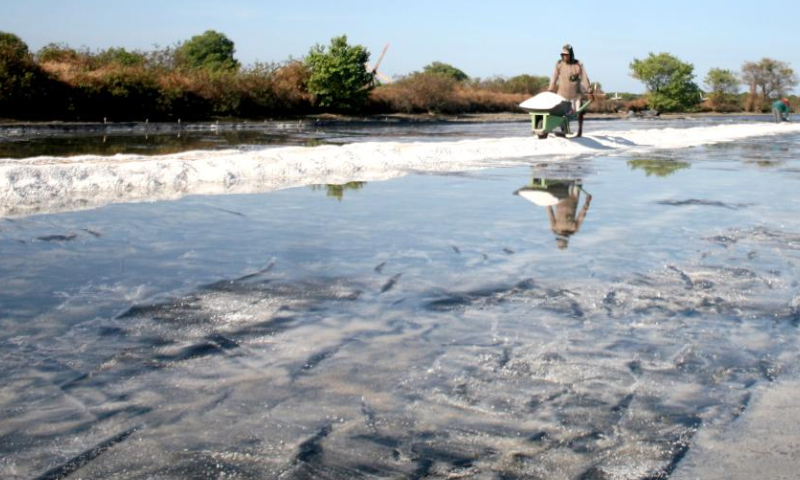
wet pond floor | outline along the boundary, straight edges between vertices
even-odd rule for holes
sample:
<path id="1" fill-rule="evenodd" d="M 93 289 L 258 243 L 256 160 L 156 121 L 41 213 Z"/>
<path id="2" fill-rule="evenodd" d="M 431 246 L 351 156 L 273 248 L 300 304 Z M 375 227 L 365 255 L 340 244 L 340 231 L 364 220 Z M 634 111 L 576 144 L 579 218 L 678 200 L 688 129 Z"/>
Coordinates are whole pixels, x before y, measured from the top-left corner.
<path id="1" fill-rule="evenodd" d="M 295 145 L 303 146 L 334 145 L 370 141 L 438 141 L 450 139 L 489 138 L 530 135 L 530 124 L 524 113 L 513 120 L 501 122 L 452 121 L 444 123 L 421 118 L 418 122 L 393 120 L 347 121 L 327 121 L 313 120 L 252 122 L 248 123 L 169 123 L 147 124 L 141 123 L 119 124 L 38 124 L 0 125 L 0 159 L 21 159 L 40 156 L 111 155 L 123 154 L 164 155 L 193 150 L 213 150 L 237 148 L 253 149 Z M 696 116 L 679 119 L 623 119 L 604 117 L 589 118 L 586 122 L 587 132 L 603 129 L 620 130 L 664 128 L 689 128 L 701 126 L 750 123 L 761 123 L 770 118 L 763 115 L 737 116 Z"/>
<path id="2" fill-rule="evenodd" d="M 118 204 L 87 211 L 0 220 L 0 476 L 7 478 L 448 478 L 637 479 L 666 478 L 679 464 L 700 428 L 733 422 L 747 409 L 753 389 L 791 372 L 798 358 L 800 223 L 795 211 L 800 182 L 799 137 L 787 135 L 636 156 L 597 156 L 558 161 L 537 157 L 524 166 L 436 175 L 411 174 L 390 181 L 296 188 L 255 195 L 191 196 L 172 202 Z"/>

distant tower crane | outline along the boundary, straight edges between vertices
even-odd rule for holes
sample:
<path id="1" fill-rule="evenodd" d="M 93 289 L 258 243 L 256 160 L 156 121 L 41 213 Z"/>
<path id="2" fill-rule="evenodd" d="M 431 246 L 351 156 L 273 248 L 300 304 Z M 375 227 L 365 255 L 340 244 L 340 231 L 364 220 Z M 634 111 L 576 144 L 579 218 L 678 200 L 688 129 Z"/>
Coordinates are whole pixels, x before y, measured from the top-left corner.
<path id="1" fill-rule="evenodd" d="M 380 82 L 388 84 L 394 81 L 389 77 L 380 72 L 378 69 L 389 47 L 389 42 L 384 47 L 374 66 L 371 66 L 369 63 L 365 64 L 367 69 L 373 76 L 373 78 L 377 78 Z"/>

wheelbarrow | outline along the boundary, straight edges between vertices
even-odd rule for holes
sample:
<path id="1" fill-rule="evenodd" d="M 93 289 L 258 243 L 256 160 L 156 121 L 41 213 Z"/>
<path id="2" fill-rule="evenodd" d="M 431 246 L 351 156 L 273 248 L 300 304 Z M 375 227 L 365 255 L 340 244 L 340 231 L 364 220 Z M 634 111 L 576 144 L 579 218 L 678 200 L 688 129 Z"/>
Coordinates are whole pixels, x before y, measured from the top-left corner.
<path id="1" fill-rule="evenodd" d="M 553 206 L 557 204 L 562 200 L 570 196 L 577 196 L 579 191 L 583 191 L 581 180 L 533 178 L 530 184 L 515 191 L 514 194 L 519 196 L 541 207 Z"/>
<path id="2" fill-rule="evenodd" d="M 570 122 L 576 120 L 592 101 L 590 100 L 581 106 L 577 111 L 573 111 L 571 103 L 562 97 L 549 92 L 544 92 L 520 104 L 521 108 L 529 113 L 531 117 L 531 131 L 541 139 L 546 139 L 551 132 L 560 136 L 565 136 L 571 133 Z M 557 128 L 560 132 L 555 132 Z"/>

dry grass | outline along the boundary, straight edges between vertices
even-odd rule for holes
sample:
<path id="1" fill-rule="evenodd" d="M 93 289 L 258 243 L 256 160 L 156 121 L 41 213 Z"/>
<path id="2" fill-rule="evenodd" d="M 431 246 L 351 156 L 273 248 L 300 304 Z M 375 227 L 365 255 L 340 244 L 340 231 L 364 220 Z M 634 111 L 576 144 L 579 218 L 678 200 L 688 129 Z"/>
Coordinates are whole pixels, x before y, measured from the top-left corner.
<path id="1" fill-rule="evenodd" d="M 504 93 L 472 88 L 462 88 L 457 91 L 457 95 L 462 99 L 463 103 L 466 107 L 466 112 L 507 112 L 520 111 L 518 105 L 531 96 L 527 94 L 515 93 Z"/>
<path id="2" fill-rule="evenodd" d="M 115 120 L 153 118 L 202 118 L 213 116 L 261 117 L 265 115 L 306 113 L 311 110 L 311 99 L 304 87 L 310 73 L 302 62 L 294 61 L 281 65 L 259 65 L 239 71 L 213 72 L 202 70 L 187 71 L 152 67 L 145 65 L 126 66 L 115 62 L 99 62 L 71 51 L 58 55 L 51 55 L 41 63 L 42 69 L 71 90 L 72 111 L 79 112 L 83 119 L 115 118 Z"/>
<path id="3" fill-rule="evenodd" d="M 418 113 L 441 113 L 448 114 L 465 113 L 518 111 L 518 104 L 526 99 L 529 95 L 496 92 L 467 85 L 442 75 L 421 73 L 417 73 L 404 78 L 393 84 L 380 86 L 371 93 L 370 108 L 383 112 Z"/>
<path id="4" fill-rule="evenodd" d="M 106 117 L 118 120 L 167 119 L 182 118 L 187 120 L 223 116 L 258 118 L 279 115 L 319 113 L 306 87 L 311 73 L 303 61 L 294 60 L 281 64 L 260 64 L 236 71 L 218 72 L 175 68 L 171 50 L 143 53 L 112 49 L 96 53 L 74 50 L 56 45 L 40 51 L 38 66 L 52 80 L 42 88 L 51 90 L 41 95 L 41 114 L 54 118 L 91 120 Z M 546 87 L 547 78 L 525 75 L 509 78 L 500 77 L 462 81 L 440 74 L 416 72 L 392 84 L 380 85 L 372 91 L 364 113 L 440 113 L 445 114 L 519 112 L 518 104 Z M 592 113 L 615 113 L 647 110 L 647 97 L 615 102 L 599 96 L 587 109 Z M 700 106 L 700 111 L 740 111 L 745 95 L 723 102 L 707 102 Z M 757 109 L 770 107 L 759 98 L 753 98 Z M 59 107 L 46 107 L 46 102 Z"/>

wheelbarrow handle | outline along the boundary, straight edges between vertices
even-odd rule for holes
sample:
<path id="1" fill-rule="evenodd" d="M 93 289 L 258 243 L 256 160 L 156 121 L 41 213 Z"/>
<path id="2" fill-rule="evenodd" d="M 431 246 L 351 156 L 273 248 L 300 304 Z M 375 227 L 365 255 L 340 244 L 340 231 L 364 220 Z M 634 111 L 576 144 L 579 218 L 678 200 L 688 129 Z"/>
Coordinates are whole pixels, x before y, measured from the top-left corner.
<path id="1" fill-rule="evenodd" d="M 585 103 L 575 112 L 574 111 L 575 114 L 579 114 L 583 112 L 594 100 L 591 99 Z"/>

